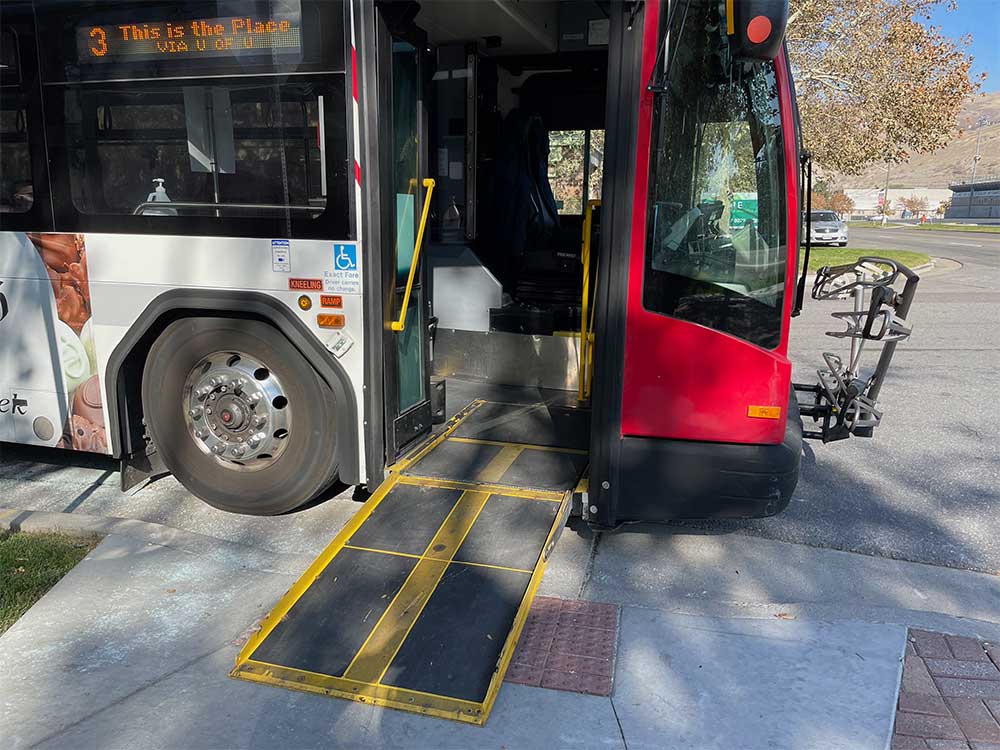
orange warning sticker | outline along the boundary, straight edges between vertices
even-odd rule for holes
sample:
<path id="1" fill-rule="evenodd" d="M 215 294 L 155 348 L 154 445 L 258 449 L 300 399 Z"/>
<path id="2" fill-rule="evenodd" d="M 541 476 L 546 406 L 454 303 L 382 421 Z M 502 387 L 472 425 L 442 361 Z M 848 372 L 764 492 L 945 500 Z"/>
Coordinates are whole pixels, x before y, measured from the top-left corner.
<path id="1" fill-rule="evenodd" d="M 341 314 L 319 314 L 317 317 L 317 323 L 320 327 L 327 328 L 343 328 L 345 324 L 345 316 Z"/>
<path id="2" fill-rule="evenodd" d="M 323 283 L 321 279 L 297 278 L 292 278 L 288 280 L 290 290 L 299 291 L 323 291 Z"/>
<path id="3" fill-rule="evenodd" d="M 340 295 L 334 295 L 324 294 L 320 296 L 320 303 L 322 307 L 329 308 L 343 308 L 343 297 Z"/>
<path id="4" fill-rule="evenodd" d="M 752 418 L 781 419 L 781 406 L 772 406 L 750 405 L 747 409 L 747 416 Z"/>

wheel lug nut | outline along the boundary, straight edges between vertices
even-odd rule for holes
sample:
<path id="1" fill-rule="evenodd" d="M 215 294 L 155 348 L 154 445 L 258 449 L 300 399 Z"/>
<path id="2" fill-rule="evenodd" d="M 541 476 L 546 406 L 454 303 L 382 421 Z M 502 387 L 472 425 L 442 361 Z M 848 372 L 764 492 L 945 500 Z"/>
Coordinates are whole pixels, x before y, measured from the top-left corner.
<path id="1" fill-rule="evenodd" d="M 202 411 L 203 411 L 201 407 L 195 407 L 189 410 L 189 416 L 194 419 L 199 419 L 202 415 Z"/>
<path id="2" fill-rule="evenodd" d="M 208 432 L 204 430 L 198 430 L 195 434 L 197 438 L 201 439 L 205 439 L 208 435 Z"/>
<path id="3" fill-rule="evenodd" d="M 253 418 L 252 423 L 255 428 L 259 428 L 263 427 L 266 422 L 266 417 L 262 416 L 263 415 L 259 415 Z"/>
<path id="4" fill-rule="evenodd" d="M 220 445 L 216 445 L 212 447 L 213 454 L 214 453 L 221 455 L 225 450 L 226 449 L 222 446 Z"/>
<path id="5" fill-rule="evenodd" d="M 238 446 L 232 449 L 232 454 L 236 457 L 241 457 L 245 454 L 245 450 L 242 447 Z"/>

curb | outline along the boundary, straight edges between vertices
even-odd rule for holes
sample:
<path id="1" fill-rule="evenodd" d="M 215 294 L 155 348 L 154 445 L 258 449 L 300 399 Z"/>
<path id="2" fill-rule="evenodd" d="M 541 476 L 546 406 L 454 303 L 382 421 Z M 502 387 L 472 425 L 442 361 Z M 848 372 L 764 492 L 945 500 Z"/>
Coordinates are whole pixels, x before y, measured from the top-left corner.
<path id="1" fill-rule="evenodd" d="M 937 267 L 937 261 L 942 260 L 951 260 L 932 256 L 931 261 L 911 269 L 914 273 L 922 273 L 926 271 L 933 270 Z M 809 287 L 815 282 L 816 277 L 816 273 L 814 272 L 806 277 L 806 286 Z M 958 270 L 956 269 L 944 269 L 942 270 Z M 960 263 L 957 267 L 961 267 Z"/>
<path id="2" fill-rule="evenodd" d="M 79 536 L 94 536 L 105 537 L 112 534 L 132 538 L 149 544 L 171 548 L 185 553 L 203 556 L 243 568 L 272 573 L 302 574 L 316 555 L 279 553 L 151 522 L 117 517 L 107 517 L 85 514 L 22 510 L 0 506 L 0 529 L 14 532 L 57 533 Z"/>

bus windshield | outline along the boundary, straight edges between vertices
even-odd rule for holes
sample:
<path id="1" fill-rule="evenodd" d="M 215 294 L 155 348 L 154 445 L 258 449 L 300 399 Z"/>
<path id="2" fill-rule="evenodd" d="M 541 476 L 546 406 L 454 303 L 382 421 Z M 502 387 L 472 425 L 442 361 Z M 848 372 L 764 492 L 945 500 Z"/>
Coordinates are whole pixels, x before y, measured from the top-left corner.
<path id="1" fill-rule="evenodd" d="M 714 328 L 766 348 L 774 348 L 780 340 L 787 252 L 783 149 L 776 76 L 772 62 L 743 62 L 729 57 L 720 28 L 719 4 L 713 0 L 691 0 L 687 13 L 675 14 L 666 57 L 672 61 L 663 92 L 657 96 L 654 118 L 643 303 L 647 309 Z"/>

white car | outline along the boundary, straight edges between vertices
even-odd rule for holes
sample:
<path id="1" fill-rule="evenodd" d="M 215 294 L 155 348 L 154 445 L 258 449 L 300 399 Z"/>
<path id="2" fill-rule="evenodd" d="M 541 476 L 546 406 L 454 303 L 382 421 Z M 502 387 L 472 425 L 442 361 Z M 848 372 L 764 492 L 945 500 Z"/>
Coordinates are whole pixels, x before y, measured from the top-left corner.
<path id="1" fill-rule="evenodd" d="M 847 224 L 834 211 L 814 211 L 810 213 L 811 224 L 810 235 L 812 244 L 822 244 L 837 245 L 842 247 L 847 245 L 849 237 Z"/>

